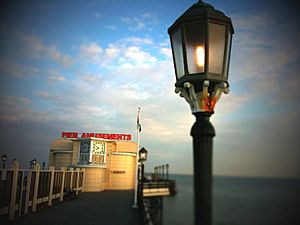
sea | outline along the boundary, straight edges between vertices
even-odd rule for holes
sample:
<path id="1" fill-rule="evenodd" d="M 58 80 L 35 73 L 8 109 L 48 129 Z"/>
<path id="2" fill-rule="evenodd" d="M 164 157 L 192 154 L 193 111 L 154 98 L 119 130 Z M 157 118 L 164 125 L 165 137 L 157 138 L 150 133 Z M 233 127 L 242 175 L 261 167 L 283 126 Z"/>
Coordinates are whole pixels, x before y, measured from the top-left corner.
<path id="1" fill-rule="evenodd" d="M 213 178 L 213 225 L 300 225 L 300 179 L 255 178 L 229 177 L 217 176 Z M 177 190 L 177 194 L 173 196 L 164 197 L 163 202 L 163 225 L 194 225 L 193 190 L 193 176 L 187 175 L 170 175 L 170 179 L 176 180 Z"/>

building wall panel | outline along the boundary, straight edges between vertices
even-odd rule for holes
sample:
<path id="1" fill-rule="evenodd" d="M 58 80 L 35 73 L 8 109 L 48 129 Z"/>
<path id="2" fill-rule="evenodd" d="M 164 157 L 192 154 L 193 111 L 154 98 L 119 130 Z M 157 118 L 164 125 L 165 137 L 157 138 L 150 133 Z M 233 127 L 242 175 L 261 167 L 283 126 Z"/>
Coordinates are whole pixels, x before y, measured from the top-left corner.
<path id="1" fill-rule="evenodd" d="M 103 191 L 104 189 L 104 170 L 106 169 L 98 168 L 86 168 L 85 171 L 85 180 L 84 191 L 89 192 L 96 192 Z"/>
<path id="2" fill-rule="evenodd" d="M 67 167 L 71 165 L 72 161 L 72 153 L 61 153 L 57 152 L 59 153 L 54 153 L 53 156 L 53 163 L 55 167 L 55 169 L 61 169 L 63 167 Z"/>

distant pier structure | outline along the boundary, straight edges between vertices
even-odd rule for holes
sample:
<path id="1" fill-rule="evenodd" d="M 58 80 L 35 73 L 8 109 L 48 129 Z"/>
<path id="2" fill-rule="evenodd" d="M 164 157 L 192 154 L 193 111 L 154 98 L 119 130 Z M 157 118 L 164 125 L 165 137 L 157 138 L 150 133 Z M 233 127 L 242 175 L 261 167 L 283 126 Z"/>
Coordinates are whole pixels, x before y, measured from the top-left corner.
<path id="1" fill-rule="evenodd" d="M 154 171 L 151 175 L 151 180 L 144 177 L 140 180 L 139 188 L 140 198 L 140 203 L 142 210 L 142 225 L 162 225 L 163 219 L 163 197 L 175 195 L 177 191 L 176 188 L 176 181 L 169 179 L 169 166 L 168 164 L 162 165 L 154 167 Z"/>

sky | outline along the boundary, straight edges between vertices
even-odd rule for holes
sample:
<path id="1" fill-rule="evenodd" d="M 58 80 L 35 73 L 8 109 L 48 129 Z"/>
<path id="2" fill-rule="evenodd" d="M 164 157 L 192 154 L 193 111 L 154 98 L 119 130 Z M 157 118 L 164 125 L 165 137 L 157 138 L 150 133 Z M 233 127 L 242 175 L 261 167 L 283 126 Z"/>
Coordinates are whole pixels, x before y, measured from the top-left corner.
<path id="1" fill-rule="evenodd" d="M 0 17 L 0 154 L 8 155 L 8 163 L 16 158 L 23 168 L 27 168 L 31 159 L 36 158 L 39 162 L 47 161 L 51 142 L 60 137 L 62 131 L 68 131 L 131 134 L 136 142 L 136 123 L 137 107 L 141 108 L 140 121 L 142 126 L 141 143 L 149 152 L 146 171 L 153 171 L 153 167 L 168 163 L 170 167 L 170 173 L 192 174 L 193 169 L 191 127 L 195 120 L 187 103 L 174 92 L 175 77 L 169 38 L 166 30 L 176 19 L 196 1 L 186 0 L 121 0 L 47 1 L 28 0 L 24 1 L 2 1 Z M 235 32 L 233 40 L 229 75 L 230 93 L 221 97 L 211 119 L 216 131 L 213 153 L 213 171 L 214 175 L 264 177 L 300 177 L 300 81 L 299 77 L 300 65 L 300 20 L 296 1 L 228 0 L 206 0 L 232 19 Z"/>

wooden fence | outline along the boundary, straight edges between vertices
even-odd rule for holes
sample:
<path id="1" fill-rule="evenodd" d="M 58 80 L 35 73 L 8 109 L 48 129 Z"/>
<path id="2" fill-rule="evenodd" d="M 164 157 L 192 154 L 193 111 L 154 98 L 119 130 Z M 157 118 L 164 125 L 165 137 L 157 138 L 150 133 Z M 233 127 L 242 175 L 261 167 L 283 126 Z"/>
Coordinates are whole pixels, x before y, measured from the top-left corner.
<path id="1" fill-rule="evenodd" d="M 54 167 L 50 167 L 49 170 L 40 170 L 40 165 L 36 164 L 32 170 L 25 170 L 19 169 L 19 165 L 17 161 L 14 161 L 11 169 L 0 169 L 0 175 L 1 179 L 0 186 L 0 215 L 3 216 L 8 215 L 9 220 L 13 220 L 16 216 L 20 216 L 22 214 L 26 214 L 31 211 L 34 212 L 39 208 L 45 206 L 51 206 L 56 201 L 63 201 L 65 190 L 70 189 L 76 192 L 77 196 L 83 190 L 84 180 L 84 170 L 70 168 L 68 171 L 65 167 L 61 170 L 55 170 Z"/>

